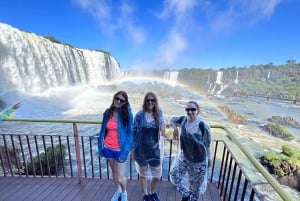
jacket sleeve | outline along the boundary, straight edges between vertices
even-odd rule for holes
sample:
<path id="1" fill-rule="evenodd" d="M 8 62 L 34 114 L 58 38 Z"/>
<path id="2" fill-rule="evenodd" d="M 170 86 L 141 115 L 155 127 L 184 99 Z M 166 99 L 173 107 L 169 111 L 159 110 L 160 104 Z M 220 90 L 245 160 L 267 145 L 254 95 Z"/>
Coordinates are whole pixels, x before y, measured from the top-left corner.
<path id="1" fill-rule="evenodd" d="M 109 110 L 106 110 L 103 115 L 102 121 L 99 134 L 98 139 L 98 155 L 101 155 L 102 154 L 103 146 L 104 137 L 106 130 L 105 126 L 106 126 L 108 111 Z"/>
<path id="2" fill-rule="evenodd" d="M 134 118 L 133 125 L 133 138 L 132 149 L 135 149 L 137 145 L 138 143 L 139 145 L 139 138 L 140 140 L 139 134 L 140 136 L 141 120 L 142 112 L 141 111 L 137 112 L 137 113 Z"/>
<path id="3" fill-rule="evenodd" d="M 14 113 L 15 110 L 11 107 L 4 110 L 5 111 L 0 112 L 0 121 L 1 121 L 6 118 L 10 116 Z"/>
<path id="4" fill-rule="evenodd" d="M 130 106 L 128 108 L 129 116 L 129 120 L 127 125 L 126 126 L 126 134 L 124 148 L 121 152 L 120 158 L 124 160 L 127 160 L 128 155 L 131 150 L 133 141 L 133 115 Z"/>

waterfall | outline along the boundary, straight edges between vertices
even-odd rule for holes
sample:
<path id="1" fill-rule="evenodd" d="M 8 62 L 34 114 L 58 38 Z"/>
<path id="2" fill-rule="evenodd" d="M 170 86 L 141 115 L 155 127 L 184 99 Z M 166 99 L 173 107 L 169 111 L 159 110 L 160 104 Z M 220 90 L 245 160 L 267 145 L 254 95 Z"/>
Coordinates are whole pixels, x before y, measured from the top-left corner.
<path id="1" fill-rule="evenodd" d="M 269 71 L 267 77 L 267 79 L 270 79 L 271 71 Z"/>
<path id="2" fill-rule="evenodd" d="M 217 74 L 216 82 L 214 83 L 218 84 L 222 84 L 222 80 L 223 72 L 222 71 L 218 71 Z"/>
<path id="3" fill-rule="evenodd" d="M 89 50 L 76 48 L 69 45 L 56 43 L 52 42 L 48 39 L 32 33 L 21 31 L 9 25 L 0 23 L 0 91 L 6 91 L 15 90 L 26 93 L 35 94 L 40 94 L 45 91 L 52 88 L 63 87 L 78 85 L 98 85 L 102 82 L 118 78 L 120 71 L 119 63 L 107 53 L 102 51 Z"/>
<path id="4" fill-rule="evenodd" d="M 237 69 L 236 76 L 236 77 L 234 81 L 235 84 L 238 84 L 238 71 Z"/>
<path id="5" fill-rule="evenodd" d="M 165 72 L 164 75 L 164 80 L 170 81 L 173 82 L 177 82 L 178 74 L 180 72 L 176 71 L 167 71 L 169 72 Z"/>

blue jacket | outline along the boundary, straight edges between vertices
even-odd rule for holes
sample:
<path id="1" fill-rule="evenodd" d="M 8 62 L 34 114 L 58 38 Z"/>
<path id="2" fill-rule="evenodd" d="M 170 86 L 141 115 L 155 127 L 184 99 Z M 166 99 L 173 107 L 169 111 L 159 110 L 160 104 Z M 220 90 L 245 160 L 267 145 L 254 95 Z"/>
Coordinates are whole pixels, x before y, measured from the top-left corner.
<path id="1" fill-rule="evenodd" d="M 125 126 L 122 122 L 121 116 L 121 112 L 119 109 L 117 118 L 118 134 L 121 154 L 120 157 L 121 159 L 126 160 L 131 149 L 133 140 L 132 123 L 133 125 L 133 116 L 130 105 L 129 107 L 128 105 L 129 120 L 127 124 Z M 106 109 L 106 110 L 103 115 L 103 118 L 98 141 L 98 154 L 101 155 L 103 150 L 104 138 L 106 133 L 106 129 L 109 118 L 109 110 L 111 109 Z"/>

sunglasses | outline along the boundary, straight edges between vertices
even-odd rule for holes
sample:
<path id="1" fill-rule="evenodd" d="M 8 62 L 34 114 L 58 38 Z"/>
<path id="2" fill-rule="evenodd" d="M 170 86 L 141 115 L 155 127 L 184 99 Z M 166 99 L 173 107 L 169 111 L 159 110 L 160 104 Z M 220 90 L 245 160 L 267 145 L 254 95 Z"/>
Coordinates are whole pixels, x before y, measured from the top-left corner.
<path id="1" fill-rule="evenodd" d="M 186 108 L 186 110 L 185 108 L 186 112 L 190 112 L 190 111 L 194 112 L 198 109 L 194 108 Z"/>
<path id="2" fill-rule="evenodd" d="M 125 103 L 125 100 L 118 97 L 115 97 L 116 102 L 117 101 L 120 101 L 121 103 Z"/>
<path id="3" fill-rule="evenodd" d="M 150 102 L 154 103 L 155 101 L 155 99 L 146 99 L 146 102 L 150 103 Z"/>

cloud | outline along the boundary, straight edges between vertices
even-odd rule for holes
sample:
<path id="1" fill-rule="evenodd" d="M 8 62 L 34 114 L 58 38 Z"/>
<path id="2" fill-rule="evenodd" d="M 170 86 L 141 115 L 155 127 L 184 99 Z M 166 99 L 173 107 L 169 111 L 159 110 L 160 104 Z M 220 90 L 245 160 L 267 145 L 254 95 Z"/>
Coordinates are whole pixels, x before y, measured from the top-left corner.
<path id="1" fill-rule="evenodd" d="M 164 68 L 172 66 L 177 59 L 180 55 L 187 47 L 187 42 L 185 38 L 176 30 L 173 30 L 169 35 L 167 40 L 163 42 L 160 46 L 159 53 L 156 60 L 156 66 Z"/>
<path id="2" fill-rule="evenodd" d="M 232 0 L 227 3 L 221 7 L 217 5 L 210 4 L 210 8 L 214 14 L 213 14 L 211 18 L 208 18 L 211 32 L 214 33 L 226 32 L 238 28 L 253 26 L 263 20 L 267 20 L 271 18 L 275 11 L 276 6 L 280 4 L 282 0 L 246 0 L 248 1 L 240 0 Z"/>
<path id="3" fill-rule="evenodd" d="M 145 33 L 143 29 L 137 25 L 135 23 L 133 15 L 134 15 L 134 10 L 133 6 L 128 4 L 126 0 L 115 1 L 111 0 L 73 0 L 75 3 L 92 16 L 93 16 L 98 23 L 100 27 L 102 32 L 106 34 L 111 35 L 115 34 L 116 32 L 120 32 L 125 33 L 125 37 L 137 44 L 142 44 L 145 40 Z"/>

